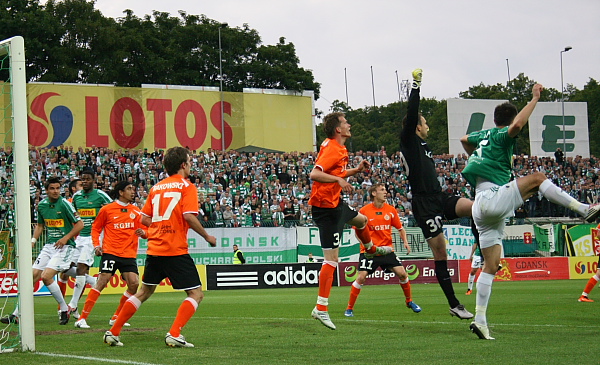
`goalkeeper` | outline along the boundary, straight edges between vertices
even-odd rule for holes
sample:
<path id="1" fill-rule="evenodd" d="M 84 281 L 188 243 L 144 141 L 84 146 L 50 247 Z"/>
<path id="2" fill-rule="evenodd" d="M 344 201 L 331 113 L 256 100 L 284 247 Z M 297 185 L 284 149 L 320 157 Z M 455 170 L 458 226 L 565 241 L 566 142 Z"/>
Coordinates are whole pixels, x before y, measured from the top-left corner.
<path id="1" fill-rule="evenodd" d="M 422 70 L 418 68 L 412 72 L 413 78 L 412 90 L 409 97 L 407 115 L 404 119 L 401 134 L 401 150 L 404 169 L 407 173 L 413 197 L 412 203 L 414 215 L 433 253 L 435 262 L 435 274 L 438 281 L 450 306 L 450 314 L 461 319 L 468 319 L 473 318 L 473 314 L 466 310 L 456 297 L 447 265 L 447 259 L 446 242 L 442 227 L 442 220 L 449 220 L 471 216 L 472 201 L 468 199 L 450 195 L 443 192 L 437 178 L 436 170 L 432 152 L 425 140 L 428 135 L 429 127 L 424 117 L 419 113 L 420 93 Z"/>

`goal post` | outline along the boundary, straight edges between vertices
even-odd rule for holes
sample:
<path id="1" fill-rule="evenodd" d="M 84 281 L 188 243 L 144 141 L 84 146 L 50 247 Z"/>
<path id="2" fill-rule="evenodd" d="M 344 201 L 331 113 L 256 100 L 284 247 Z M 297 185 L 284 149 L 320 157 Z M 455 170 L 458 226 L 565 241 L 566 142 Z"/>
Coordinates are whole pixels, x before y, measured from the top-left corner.
<path id="1" fill-rule="evenodd" d="M 29 165 L 28 142 L 26 84 L 26 66 L 24 40 L 22 36 L 16 36 L 0 42 L 0 54 L 3 60 L 3 68 L 8 69 L 8 80 L 3 80 L 10 89 L 9 106 L 5 106 L 4 124 L 11 123 L 5 128 L 11 132 L 6 133 L 4 144 L 6 146 L 12 145 L 12 151 L 13 159 L 12 163 L 14 183 L 14 226 L 12 230 L 14 235 L 16 251 L 16 266 L 18 278 L 19 329 L 21 350 L 26 351 L 35 351 L 35 336 L 32 267 L 31 224 L 29 189 Z M 6 114 L 7 109 L 11 111 L 10 115 Z"/>

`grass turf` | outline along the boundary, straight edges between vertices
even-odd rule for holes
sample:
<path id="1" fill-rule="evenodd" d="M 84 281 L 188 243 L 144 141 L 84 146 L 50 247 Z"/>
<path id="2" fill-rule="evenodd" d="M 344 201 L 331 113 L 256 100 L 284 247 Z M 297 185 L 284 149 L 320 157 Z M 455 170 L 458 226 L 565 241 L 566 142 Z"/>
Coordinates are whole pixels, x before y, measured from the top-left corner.
<path id="1" fill-rule="evenodd" d="M 163 342 L 184 294 L 157 293 L 147 301 L 130 321 L 133 326 L 120 333 L 125 347 L 110 347 L 102 342 L 103 332 L 109 329 L 108 321 L 120 298 L 115 295 L 102 295 L 88 320 L 91 330 L 73 328 L 74 318 L 65 326 L 58 326 L 55 301 L 50 297 L 36 298 L 36 353 L 18 353 L 0 354 L 2 364 L 44 364 L 77 365 L 110 363 L 133 364 L 348 364 L 355 363 L 378 364 L 404 363 L 419 364 L 473 364 L 487 362 L 518 364 L 550 364 L 593 363 L 597 361 L 593 344 L 600 329 L 597 319 L 600 312 L 600 303 L 578 303 L 577 299 L 585 283 L 580 280 L 495 282 L 488 310 L 488 320 L 494 341 L 480 340 L 468 330 L 470 322 L 449 316 L 448 306 L 438 284 L 413 284 L 413 300 L 424 309 L 418 315 L 405 307 L 401 288 L 395 285 L 377 286 L 364 286 L 354 309 L 355 317 L 346 319 L 343 314 L 349 294 L 349 287 L 334 287 L 330 299 L 330 315 L 338 330 L 329 330 L 309 316 L 317 296 L 317 288 L 213 291 L 208 291 L 196 314 L 182 331 L 195 348 L 169 348 Z M 466 284 L 455 284 L 457 296 L 470 312 L 475 312 L 475 295 L 465 296 Z"/>

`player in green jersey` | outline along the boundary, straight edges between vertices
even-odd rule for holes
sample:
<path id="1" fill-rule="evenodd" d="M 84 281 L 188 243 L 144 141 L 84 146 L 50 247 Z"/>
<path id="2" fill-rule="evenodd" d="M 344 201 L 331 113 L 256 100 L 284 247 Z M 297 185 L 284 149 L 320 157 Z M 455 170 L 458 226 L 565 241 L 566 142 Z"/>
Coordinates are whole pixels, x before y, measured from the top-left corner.
<path id="1" fill-rule="evenodd" d="M 34 286 L 41 279 L 52 295 L 60 306 L 61 314 L 59 324 L 66 325 L 69 320 L 69 314 L 68 307 L 54 278 L 59 273 L 69 269 L 75 249 L 75 242 L 73 238 L 83 229 L 83 223 L 70 203 L 60 196 L 60 190 L 61 184 L 59 179 L 51 176 L 46 183 L 47 197 L 40 202 L 37 209 L 38 213 L 37 224 L 34 230 L 32 241 L 33 247 L 43 232 L 46 238 L 45 244 L 33 265 L 33 278 Z M 18 307 L 13 313 L 7 317 L 1 318 L 3 323 L 18 322 Z"/>
<path id="2" fill-rule="evenodd" d="M 476 188 L 476 196 L 472 208 L 473 218 L 479 232 L 479 240 L 484 262 L 483 268 L 476 285 L 477 292 L 475 321 L 470 324 L 470 329 L 482 339 L 494 340 L 489 333 L 486 315 L 492 284 L 500 262 L 505 222 L 505 218 L 513 215 L 515 209 L 522 205 L 524 201 L 539 192 L 551 202 L 566 207 L 584 216 L 586 221 L 594 221 L 600 214 L 600 205 L 592 206 L 580 203 L 551 182 L 541 171 L 511 181 L 513 149 L 516 142 L 515 138 L 526 124 L 536 106 L 543 88 L 541 84 L 534 84 L 532 91 L 532 100 L 517 114 L 517 108 L 508 102 L 497 106 L 494 112 L 495 128 L 472 133 L 461 138 L 462 145 L 470 156 L 467 165 L 462 173 L 469 183 Z"/>
<path id="3" fill-rule="evenodd" d="M 74 257 L 74 261 L 77 265 L 76 274 L 76 283 L 71 300 L 69 303 L 70 310 L 75 318 L 79 317 L 77 309 L 79 300 L 87 284 L 94 286 L 96 281 L 95 278 L 88 275 L 89 269 L 93 264 L 94 260 L 94 248 L 92 243 L 91 232 L 92 225 L 100 210 L 103 206 L 112 202 L 112 200 L 108 194 L 101 190 L 94 188 L 95 172 L 90 169 L 85 169 L 81 174 L 81 180 L 83 189 L 76 192 L 73 196 L 73 205 L 84 223 L 84 227 L 76 239 L 76 252 Z"/>

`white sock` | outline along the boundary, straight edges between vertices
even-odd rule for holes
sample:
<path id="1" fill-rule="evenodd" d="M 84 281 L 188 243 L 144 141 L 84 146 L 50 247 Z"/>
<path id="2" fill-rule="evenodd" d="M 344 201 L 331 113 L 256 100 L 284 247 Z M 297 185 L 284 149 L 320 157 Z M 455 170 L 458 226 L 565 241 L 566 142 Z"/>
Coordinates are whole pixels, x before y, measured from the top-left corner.
<path id="1" fill-rule="evenodd" d="M 482 272 L 479 276 L 476 286 L 477 290 L 476 305 L 476 309 L 475 322 L 483 325 L 487 325 L 486 313 L 489 300 L 491 295 L 491 291 L 492 285 L 495 275 Z"/>
<path id="2" fill-rule="evenodd" d="M 539 188 L 539 190 L 549 201 L 567 208 L 574 211 L 583 216 L 586 215 L 590 205 L 581 203 L 569 195 L 557 186 L 553 184 L 550 180 L 546 179 L 542 183 Z"/>
<path id="3" fill-rule="evenodd" d="M 54 280 L 50 285 L 46 285 L 48 289 L 57 302 L 60 306 L 60 310 L 63 311 L 67 311 L 68 309 L 67 305 L 62 295 L 60 288 Z"/>
<path id="4" fill-rule="evenodd" d="M 85 282 L 93 287 L 95 286 L 97 279 L 96 277 L 91 276 L 87 274 L 85 276 Z"/>
<path id="5" fill-rule="evenodd" d="M 474 280 L 475 282 L 475 276 L 477 275 L 473 275 L 469 274 L 468 283 L 468 290 L 472 290 L 473 288 Z"/>
<path id="6" fill-rule="evenodd" d="M 81 275 L 80 277 L 79 274 L 76 278 L 76 283 L 74 289 L 72 298 L 69 304 L 70 308 L 77 308 L 79 299 L 80 298 L 82 293 L 85 288 L 86 280 L 85 276 Z"/>
<path id="7" fill-rule="evenodd" d="M 75 266 L 71 267 L 71 268 L 64 272 L 67 276 L 71 277 L 76 278 L 77 274 L 76 273 L 76 268 Z"/>

